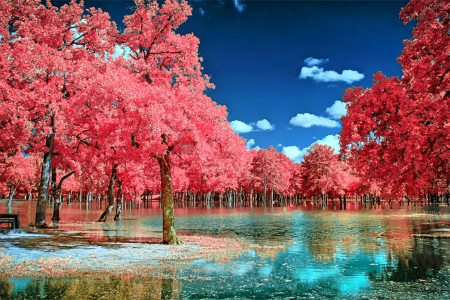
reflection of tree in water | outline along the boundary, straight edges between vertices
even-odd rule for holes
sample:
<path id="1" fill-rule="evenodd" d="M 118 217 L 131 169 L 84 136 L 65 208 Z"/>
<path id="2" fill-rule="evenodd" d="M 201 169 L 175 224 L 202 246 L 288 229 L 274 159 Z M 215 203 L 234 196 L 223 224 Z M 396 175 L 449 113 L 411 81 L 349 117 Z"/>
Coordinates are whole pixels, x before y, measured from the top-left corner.
<path id="1" fill-rule="evenodd" d="M 0 299 L 8 299 L 9 296 L 13 290 L 14 287 L 13 284 L 4 279 L 0 278 Z"/>
<path id="2" fill-rule="evenodd" d="M 293 223 L 290 218 L 286 218 L 285 216 L 272 215 L 268 215 L 266 219 L 261 221 L 261 216 L 257 216 L 256 218 L 251 218 L 245 226 L 246 227 L 240 227 L 234 228 L 235 232 L 238 236 L 252 237 L 256 241 L 272 241 L 270 240 L 280 241 L 291 240 L 294 235 L 293 227 Z"/>
<path id="3" fill-rule="evenodd" d="M 256 247 L 254 247 L 254 249 L 257 254 L 261 259 L 265 259 L 267 258 L 273 261 L 277 258 L 279 254 L 286 251 L 286 249 L 292 246 L 292 241 L 290 238 L 289 240 L 279 241 L 256 241 Z"/>
<path id="4" fill-rule="evenodd" d="M 450 262 L 448 254 L 448 250 L 450 245 L 449 241 L 445 239 L 428 239 L 414 238 L 413 248 L 409 251 L 405 251 L 396 257 L 392 253 L 388 259 L 394 263 L 385 266 L 381 273 L 374 271 L 369 274 L 371 280 L 376 280 L 402 282 L 412 281 L 420 279 L 425 279 L 433 277 L 437 274 L 437 271 Z"/>
<path id="5" fill-rule="evenodd" d="M 261 221 L 256 218 L 249 223 L 245 233 L 248 237 L 252 238 L 253 242 L 258 246 L 254 249 L 260 258 L 270 258 L 271 260 L 275 260 L 279 253 L 285 251 L 292 243 L 295 233 L 293 230 L 293 223 L 290 218 L 286 218 L 275 215 L 269 215 L 267 220 Z"/>
<path id="6" fill-rule="evenodd" d="M 181 291 L 179 288 L 182 286 L 179 286 L 177 281 L 172 278 L 165 278 L 167 279 L 162 279 L 161 288 L 161 300 L 166 300 L 179 299 L 180 297 Z"/>
<path id="7" fill-rule="evenodd" d="M 362 216 L 342 214 L 334 214 L 320 214 L 309 216 L 307 224 L 307 230 L 300 236 L 305 240 L 305 244 L 309 251 L 316 261 L 321 262 L 334 260 L 338 251 L 343 252 L 349 256 L 353 255 L 356 250 L 363 251 L 367 253 L 374 254 L 380 251 L 380 246 L 376 239 L 375 234 L 377 230 L 381 230 L 386 227 L 382 220 L 375 218 L 369 218 Z"/>
<path id="8" fill-rule="evenodd" d="M 0 299 L 41 299 L 76 300 L 99 299 L 110 299 L 121 300 L 136 299 L 134 300 L 155 299 L 180 299 L 181 287 L 175 279 L 146 278 L 124 279 L 104 276 L 103 278 L 87 278 L 65 279 L 35 279 L 22 291 L 12 294 L 9 291 L 9 296 L 0 295 Z M 0 292 L 3 293 L 4 284 L 0 281 Z"/>

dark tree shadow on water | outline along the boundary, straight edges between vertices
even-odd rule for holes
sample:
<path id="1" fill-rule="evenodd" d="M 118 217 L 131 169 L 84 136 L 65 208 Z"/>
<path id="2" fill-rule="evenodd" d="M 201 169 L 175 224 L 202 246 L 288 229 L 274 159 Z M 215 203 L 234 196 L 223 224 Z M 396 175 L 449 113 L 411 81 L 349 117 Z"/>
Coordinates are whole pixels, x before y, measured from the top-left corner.
<path id="1" fill-rule="evenodd" d="M 414 239 L 414 248 L 396 257 L 390 257 L 389 260 L 395 262 L 392 264 L 388 264 L 384 266 L 381 272 L 370 272 L 368 277 L 372 280 L 381 281 L 408 282 L 418 280 L 424 280 L 435 277 L 442 267 L 450 262 L 448 255 L 448 250 L 450 246 L 450 242 L 448 239 L 432 238 L 425 238 L 423 239 Z"/>
<path id="2" fill-rule="evenodd" d="M 9 299 L 9 295 L 11 294 L 14 288 L 14 285 L 11 283 L 3 279 L 0 279 L 0 299 Z"/>

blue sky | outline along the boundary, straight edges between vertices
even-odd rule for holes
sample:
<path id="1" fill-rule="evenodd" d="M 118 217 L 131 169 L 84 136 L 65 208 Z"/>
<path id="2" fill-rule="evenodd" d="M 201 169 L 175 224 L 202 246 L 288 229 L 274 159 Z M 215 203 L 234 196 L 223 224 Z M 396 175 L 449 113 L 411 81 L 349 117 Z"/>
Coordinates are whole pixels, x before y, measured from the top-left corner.
<path id="1" fill-rule="evenodd" d="M 316 142 L 329 144 L 338 151 L 338 134 L 341 130 L 340 115 L 345 114 L 345 108 L 340 101 L 344 90 L 352 85 L 367 87 L 372 85 L 372 76 L 379 70 L 389 76 L 401 76 L 401 68 L 396 60 L 400 55 L 403 48 L 402 41 L 410 38 L 413 24 L 403 25 L 398 16 L 400 10 L 408 1 L 233 1 L 218 0 L 200 1 L 189 1 L 193 9 L 193 15 L 179 29 L 179 33 L 193 33 L 200 38 L 200 54 L 204 59 L 204 72 L 209 75 L 216 88 L 207 92 L 214 101 L 228 107 L 228 118 L 234 130 L 247 140 L 248 148 L 275 146 L 279 152 L 283 152 L 294 161 L 299 161 L 307 148 Z M 121 29 L 123 16 L 130 13 L 131 1 L 86 1 L 85 6 L 100 7 L 110 13 Z M 60 1 L 54 1 L 54 5 L 59 5 Z"/>

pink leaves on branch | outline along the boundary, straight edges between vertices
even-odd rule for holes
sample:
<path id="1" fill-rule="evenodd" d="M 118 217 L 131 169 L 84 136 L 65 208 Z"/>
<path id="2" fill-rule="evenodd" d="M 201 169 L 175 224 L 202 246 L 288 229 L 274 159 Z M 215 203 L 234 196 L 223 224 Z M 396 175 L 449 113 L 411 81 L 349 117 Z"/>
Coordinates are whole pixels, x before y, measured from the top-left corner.
<path id="1" fill-rule="evenodd" d="M 334 154 L 334 149 L 327 145 L 315 144 L 308 149 L 308 154 L 304 155 L 303 170 L 303 175 L 302 173 L 304 187 L 306 194 L 310 196 L 316 196 L 324 194 L 330 194 L 333 196 L 342 196 L 348 194 L 349 192 L 353 193 L 358 185 L 359 179 L 353 175 L 353 172 L 346 162 L 339 159 L 339 155 Z"/>
<path id="2" fill-rule="evenodd" d="M 412 0 L 400 11 L 400 17 L 405 24 L 411 21 L 417 21 L 410 40 L 403 41 L 405 46 L 398 60 L 402 67 L 403 75 L 401 79 L 385 76 L 380 73 L 375 74 L 373 87 L 366 89 L 352 87 L 344 92 L 344 100 L 347 104 L 348 115 L 342 118 L 343 126 L 341 134 L 341 148 L 348 157 L 351 164 L 365 182 L 366 189 L 377 191 L 382 195 L 400 197 L 405 194 L 411 197 L 423 197 L 425 193 L 446 193 L 448 189 L 448 180 L 450 176 L 450 141 L 448 131 L 448 108 L 450 104 L 450 57 L 448 53 L 450 42 L 450 7 L 448 1 L 430 0 Z"/>

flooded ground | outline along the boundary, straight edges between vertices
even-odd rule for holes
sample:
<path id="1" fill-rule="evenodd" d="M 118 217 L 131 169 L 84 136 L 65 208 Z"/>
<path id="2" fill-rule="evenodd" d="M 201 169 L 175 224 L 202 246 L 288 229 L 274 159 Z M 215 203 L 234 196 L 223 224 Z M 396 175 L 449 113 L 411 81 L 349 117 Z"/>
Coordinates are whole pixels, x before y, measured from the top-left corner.
<path id="1" fill-rule="evenodd" d="M 116 223 L 96 223 L 102 211 L 96 202 L 89 205 L 74 203 L 62 206 L 60 228 L 42 232 L 33 230 L 28 225 L 33 223 L 36 202 L 15 202 L 11 212 L 21 214 L 21 230 L 0 232 L 0 299 L 313 299 L 450 299 L 450 208 L 443 206 L 386 207 L 380 206 L 357 207 L 351 202 L 345 211 L 331 206 L 325 208 L 311 205 L 273 208 L 194 208 L 176 208 L 176 228 L 186 244 L 179 246 L 161 245 L 162 218 L 160 208 L 128 207 L 124 210 L 124 220 Z M 6 212 L 5 201 L 0 201 L 0 213 Z"/>

